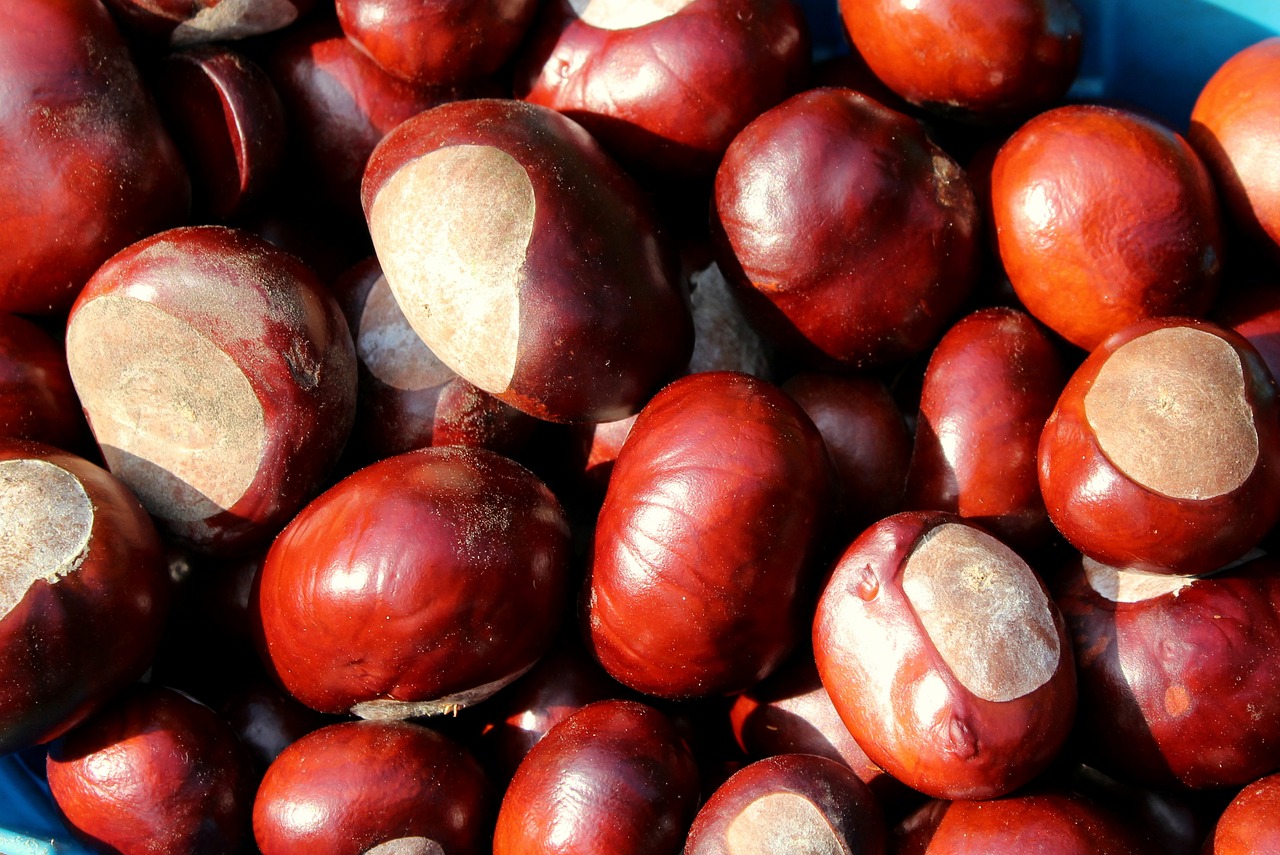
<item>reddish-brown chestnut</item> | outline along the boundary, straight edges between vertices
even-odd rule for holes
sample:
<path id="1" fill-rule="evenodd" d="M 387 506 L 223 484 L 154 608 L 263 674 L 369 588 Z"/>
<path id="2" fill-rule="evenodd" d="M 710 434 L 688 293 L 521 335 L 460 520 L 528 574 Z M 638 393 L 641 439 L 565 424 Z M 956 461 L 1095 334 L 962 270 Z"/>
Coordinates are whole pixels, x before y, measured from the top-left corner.
<path id="1" fill-rule="evenodd" d="M 526 756 L 501 802 L 494 839 L 493 855 L 662 855 L 678 854 L 698 806 L 699 780 L 695 760 L 668 717 L 653 708 L 633 701 L 607 700 L 588 705 L 556 725 Z"/>
<path id="2" fill-rule="evenodd" d="M 26 439 L 49 444 L 65 450 L 80 453 L 92 447 L 87 427 L 69 373 L 62 345 L 40 326 L 19 316 L 0 312 L 0 437 Z"/>
<path id="3" fill-rule="evenodd" d="M 1222 814 L 1212 834 L 1205 843 L 1202 855 L 1255 855 L 1280 850 L 1280 773 L 1260 779 L 1245 787 L 1231 802 Z"/>
<path id="4" fill-rule="evenodd" d="M 908 512 L 889 517 L 865 531 L 841 557 L 820 600 L 814 625 L 814 652 L 820 676 L 844 722 L 871 759 L 907 785 L 938 798 L 993 798 L 1013 791 L 1044 769 L 1064 742 L 1074 720 L 1076 691 L 1072 653 L 1061 616 L 1033 570 L 1011 549 L 975 525 L 953 515 L 937 512 Z"/>
<path id="5" fill-rule="evenodd" d="M 591 648 L 610 674 L 627 686 L 661 697 L 687 697 L 741 691 L 766 676 L 782 661 L 801 635 L 810 610 L 814 555 L 829 508 L 831 485 L 830 464 L 820 435 L 798 405 L 771 383 L 732 371 L 689 375 L 663 389 L 641 412 L 615 465 L 597 525 L 587 607 Z"/>
<path id="6" fill-rule="evenodd" d="M 1254 348 L 1239 335 L 1206 322 L 1168 317 L 1140 322 L 1109 338 L 1088 357 L 1068 382 L 1044 430 L 1039 447 L 1040 484 L 1048 512 L 1057 529 L 1082 553 L 1104 564 L 1159 573 L 1208 573 L 1234 560 L 1256 545 L 1280 516 L 1280 417 L 1273 380 Z"/>

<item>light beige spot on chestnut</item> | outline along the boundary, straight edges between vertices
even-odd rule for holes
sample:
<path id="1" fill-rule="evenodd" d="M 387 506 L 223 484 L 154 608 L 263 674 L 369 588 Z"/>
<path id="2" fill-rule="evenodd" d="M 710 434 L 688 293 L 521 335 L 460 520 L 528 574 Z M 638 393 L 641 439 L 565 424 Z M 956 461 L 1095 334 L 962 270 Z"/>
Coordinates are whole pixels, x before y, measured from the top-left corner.
<path id="1" fill-rule="evenodd" d="M 600 29 L 619 30 L 640 27 L 662 20 L 676 14 L 695 0 L 570 0 L 570 5 L 582 21 Z"/>
<path id="2" fill-rule="evenodd" d="M 1164 700 L 1165 709 L 1169 716 L 1176 718 L 1183 716 L 1191 707 L 1191 699 L 1188 689 L 1182 685 L 1172 685 L 1166 690 Z"/>
<path id="3" fill-rule="evenodd" d="M 849 851 L 822 810 L 809 799 L 797 793 L 775 792 L 763 796 L 753 801 L 727 825 L 725 836 L 726 851 L 732 855 L 847 855 Z"/>
<path id="4" fill-rule="evenodd" d="M 281 29 L 292 23 L 298 16 L 297 6 L 286 0 L 216 0 L 212 5 L 207 5 L 188 20 L 181 23 L 173 30 L 170 38 L 173 46 L 180 47 L 212 41 L 237 39 Z"/>
<path id="5" fill-rule="evenodd" d="M 424 837 L 407 837 L 386 841 L 365 851 L 362 855 L 445 855 L 445 851 L 438 842 Z"/>
<path id="6" fill-rule="evenodd" d="M 458 376 L 434 354 L 413 329 L 397 302 L 384 276 L 380 276 L 370 290 L 363 309 L 355 343 L 359 357 L 374 377 L 391 387 L 407 391 L 416 391 L 438 387 Z"/>
<path id="7" fill-rule="evenodd" d="M 82 484 L 73 474 L 50 462 L 32 459 L 15 459 L 0 462 L 0 617 L 7 615 L 22 601 L 32 584 L 40 580 L 55 583 L 80 567 L 88 551 L 94 516 L 93 506 Z"/>
<path id="8" fill-rule="evenodd" d="M 1138 603 L 1170 594 L 1176 595 L 1196 581 L 1197 577 L 1149 573 L 1112 567 L 1086 557 L 1082 564 L 1088 583 L 1092 589 L 1105 599 L 1118 603 Z"/>

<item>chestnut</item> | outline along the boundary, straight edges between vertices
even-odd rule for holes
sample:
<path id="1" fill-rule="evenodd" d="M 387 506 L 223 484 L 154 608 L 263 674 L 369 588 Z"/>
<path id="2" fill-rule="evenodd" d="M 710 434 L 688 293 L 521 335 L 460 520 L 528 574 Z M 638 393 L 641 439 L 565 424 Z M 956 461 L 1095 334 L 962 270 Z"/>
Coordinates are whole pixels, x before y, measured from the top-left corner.
<path id="1" fill-rule="evenodd" d="M 767 337 L 788 352 L 817 367 L 866 368 L 896 363 L 928 349 L 969 295 L 976 273 L 978 216 L 973 193 L 960 166 L 928 140 L 920 123 L 849 89 L 818 89 L 796 95 L 757 118 L 734 139 L 716 173 L 713 222 L 719 263 L 752 322 Z M 796 192 L 803 187 L 821 187 L 823 192 Z"/>
<path id="2" fill-rule="evenodd" d="M 93 446 L 69 373 L 62 345 L 40 326 L 20 316 L 0 312 L 0 436 L 41 442 L 75 453 L 83 453 Z"/>
<path id="3" fill-rule="evenodd" d="M 1163 318 L 1136 323 L 1106 340 L 1080 365 L 1067 384 L 1044 429 L 1038 450 L 1041 489 L 1051 521 L 1080 552 L 1104 564 L 1156 573 L 1200 574 L 1215 570 L 1253 548 L 1280 516 L 1280 426 L 1275 385 L 1257 352 L 1241 336 L 1210 323 L 1183 318 Z"/>
<path id="4" fill-rule="evenodd" d="M 5 113 L 0 125 L 0 273 L 0 311 L 45 314 L 66 312 L 93 271 L 116 251 L 156 231 L 182 223 L 190 211 L 190 187 L 185 169 L 131 58 L 129 49 L 103 5 L 95 0 L 7 0 L 0 11 L 0 65 L 4 66 Z"/>
<path id="5" fill-rule="evenodd" d="M 694 345 L 688 368 L 689 373 L 723 370 L 738 371 L 768 380 L 774 379 L 776 358 L 772 347 L 758 333 L 743 313 L 717 264 L 712 262 L 707 266 L 694 272 L 691 277 L 690 301 L 694 332 Z"/>
<path id="6" fill-rule="evenodd" d="M 976 525 L 954 515 L 940 512 L 903 512 L 871 526 L 851 544 L 839 560 L 819 602 L 813 630 L 814 654 L 821 680 L 846 726 L 873 761 L 910 787 L 938 798 L 987 799 L 1010 793 L 1045 769 L 1064 743 L 1075 717 L 1076 689 L 1072 652 L 1062 618 L 1035 572 L 1014 551 Z"/>
<path id="7" fill-rule="evenodd" d="M 661 697 L 682 698 L 743 691 L 778 666 L 798 640 L 809 615 L 817 551 L 829 508 L 832 474 L 821 436 L 799 406 L 772 384 L 739 372 L 710 372 L 686 376 L 657 393 L 637 418 L 617 460 L 597 523 L 586 603 L 590 648 L 612 676 L 633 689 Z"/>
<path id="8" fill-rule="evenodd" d="M 1073 105 L 1050 110 L 1028 121 L 1011 136 L 997 154 L 991 177 L 992 208 L 1000 257 L 1017 297 L 1033 316 L 1075 345 L 1091 351 L 1108 336 L 1142 319 L 1167 315 L 1204 316 L 1218 289 L 1221 272 L 1222 240 L 1217 195 L 1205 165 L 1182 137 L 1155 121 L 1131 112 L 1095 105 Z"/>
<path id="9" fill-rule="evenodd" d="M 176 0 L 104 0 L 130 28 L 146 37 L 178 47 L 245 38 L 286 28 L 314 5 L 314 0 Z"/>
<path id="10" fill-rule="evenodd" d="M 1213 832 L 1205 843 L 1202 855 L 1248 855 L 1280 849 L 1280 773 L 1262 778 L 1246 786 L 1236 795 L 1221 815 Z"/>
<path id="11" fill-rule="evenodd" d="M 570 532 L 557 498 L 530 471 L 490 451 L 460 447 L 434 447 L 382 460 L 348 477 L 305 507 L 272 544 L 254 590 L 262 655 L 290 693 L 312 708 L 329 713 L 353 713 L 364 718 L 404 718 L 454 710 L 484 699 L 526 671 L 550 648 L 566 606 Z"/>
<path id="12" fill-rule="evenodd" d="M 556 853 L 610 853 L 614 855 L 677 855 L 698 807 L 699 781 L 695 760 L 668 717 L 647 704 L 622 700 L 604 700 L 585 706 L 555 726 L 526 756 L 502 799 L 494 836 L 493 855 L 538 855 Z"/>
<path id="13" fill-rule="evenodd" d="M 272 537 L 324 481 L 346 441 L 354 418 L 356 373 L 353 346 L 339 308 L 312 271 L 296 259 L 249 234 L 217 226 L 178 228 L 142 240 L 117 254 L 96 272 L 73 307 L 67 327 L 67 356 L 72 379 L 109 468 L 131 488 L 168 532 L 201 551 L 225 554 L 244 552 Z"/>
<path id="14" fill-rule="evenodd" d="M 970 314 L 955 324 L 935 347 L 926 369 L 903 507 L 947 511 L 978 523 L 1004 542 L 1023 552 L 1045 544 L 1054 532 L 1041 496 L 1037 468 L 1037 449 L 1042 431 L 1066 382 L 1066 370 L 1048 334 L 1026 313 L 1010 308 L 989 308 Z"/>
<path id="15" fill-rule="evenodd" d="M 118 855 L 153 855 L 182 852 L 192 855 L 221 855 L 239 851 L 249 838 L 255 781 L 246 753 L 229 725 L 209 708 L 174 690 L 153 686 L 138 686 L 52 745 L 47 756 L 48 785 L 61 814 L 81 837 Z"/>
<path id="16" fill-rule="evenodd" d="M 360 855 L 364 853 L 411 855 L 480 855 L 486 853 L 494 800 L 491 786 L 477 762 L 463 748 L 431 729 L 414 723 L 361 721 L 332 724 L 304 736 L 285 749 L 269 767 L 259 787 L 253 807 L 253 834 L 262 855 Z"/>
<path id="17" fill-rule="evenodd" d="M 442 105 L 415 116 L 387 136 L 372 155 L 363 183 L 363 200 L 376 252 L 390 287 L 415 332 L 444 363 L 477 387 L 538 418 L 564 422 L 609 421 L 633 414 L 656 389 L 686 366 L 693 342 L 689 310 L 674 275 L 674 259 L 638 186 L 611 161 L 580 126 L 547 108 L 511 101 L 480 99 Z"/>
<path id="18" fill-rule="evenodd" d="M 540 17 L 515 69 L 516 96 L 557 110 L 579 122 L 628 168 L 674 181 L 709 178 L 732 139 L 747 123 L 800 88 L 808 72 L 809 40 L 800 10 L 790 0 L 554 0 L 541 4 Z"/>

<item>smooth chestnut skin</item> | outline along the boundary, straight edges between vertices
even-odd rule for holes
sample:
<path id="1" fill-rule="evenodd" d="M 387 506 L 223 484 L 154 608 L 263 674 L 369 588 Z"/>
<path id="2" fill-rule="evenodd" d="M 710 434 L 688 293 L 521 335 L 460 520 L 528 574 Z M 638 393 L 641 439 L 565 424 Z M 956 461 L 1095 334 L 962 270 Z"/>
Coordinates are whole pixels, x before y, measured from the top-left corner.
<path id="1" fill-rule="evenodd" d="M 190 187 L 183 164 L 141 80 L 125 42 L 107 12 L 97 0 L 11 0 L 0 9 L 0 77 L 4 78 L 6 111 L 0 126 L 0 291 L 0 311 L 45 314 L 66 312 L 93 271 L 119 249 L 160 229 L 180 224 L 190 212 Z"/>
<path id="2" fill-rule="evenodd" d="M 953 160 L 928 140 L 920 123 L 849 89 L 817 89 L 794 96 L 756 119 L 734 140 L 716 174 L 713 225 L 719 263 L 755 326 L 782 348 L 818 367 L 864 368 L 895 363 L 928 349 L 970 294 L 976 270 L 978 213 L 967 177 Z M 795 192 L 800 187 L 822 188 L 821 192 Z"/>
<path id="3" fill-rule="evenodd" d="M 170 602 L 170 586 L 160 540 L 150 518 L 126 487 L 99 466 L 49 446 L 13 439 L 0 439 L 0 676 L 0 753 L 7 753 L 51 740 L 85 719 L 144 673 L 156 653 Z"/>
<path id="4" fill-rule="evenodd" d="M 172 689 L 139 685 L 51 746 L 47 760 L 48 784 L 59 810 L 78 835 L 110 852 L 125 855 L 164 855 L 179 852 L 195 855 L 219 855 L 236 852 L 248 841 L 255 782 L 246 753 L 229 725 L 207 707 Z"/>
<path id="5" fill-rule="evenodd" d="M 1110 335 L 1144 318 L 1173 315 L 1204 316 L 1217 292 L 1221 271 L 1222 239 L 1217 194 L 1204 164 L 1183 138 L 1155 121 L 1131 112 L 1092 104 L 1054 108 L 1025 123 L 999 150 L 991 176 L 992 206 L 1000 257 L 1019 300 L 1033 316 L 1072 343 L 1090 351 Z"/>
<path id="6" fill-rule="evenodd" d="M 227 555 L 247 552 L 272 537 L 323 484 L 347 440 L 355 413 L 356 375 L 354 348 L 340 309 L 313 272 L 294 257 L 245 232 L 215 225 L 169 230 L 129 246 L 97 271 L 78 299 L 68 320 L 67 353 L 73 381 L 109 468 L 132 488 L 165 531 L 199 551 Z"/>
<path id="7" fill-rule="evenodd" d="M 1280 701 L 1274 691 L 1280 672 L 1272 654 L 1280 631 L 1280 563 L 1268 556 L 1203 577 L 1175 577 L 1113 571 L 1085 559 L 1073 561 L 1056 586 L 1056 599 L 1067 620 L 1078 659 L 1081 727 L 1094 765 L 1118 778 L 1151 786 L 1201 789 L 1243 785 L 1280 767 Z"/>
<path id="8" fill-rule="evenodd" d="M 1076 76 L 1081 54 L 1082 20 L 1073 0 L 932 0 L 922 3 L 903 0 L 840 0 L 840 13 L 851 40 L 877 78 L 909 102 L 943 113 L 983 121 L 1011 121 L 1055 105 L 1065 94 Z"/>
<path id="9" fill-rule="evenodd" d="M 1275 255 L 1280 255 L 1280 182 L 1268 164 L 1273 161 L 1280 139 L 1277 123 L 1280 119 L 1280 36 L 1247 47 L 1228 60 L 1210 79 L 1201 92 L 1192 112 L 1188 140 L 1202 158 L 1213 176 L 1226 208 L 1234 222 Z"/>
<path id="10" fill-rule="evenodd" d="M 1201 794 L 1186 791 L 1144 787 L 1119 781 L 1094 768 L 1079 764 L 1068 779 L 1071 791 L 1107 808 L 1113 813 L 1124 817 L 1128 825 L 1162 855 L 1199 855 L 1202 843 L 1210 833 L 1223 808 L 1224 796 L 1220 790 Z"/>
<path id="11" fill-rule="evenodd" d="M 17 315 L 0 312 L 0 436 L 41 442 L 75 453 L 83 453 L 93 446 L 74 390 L 61 343 L 36 324 Z"/>
<path id="12" fill-rule="evenodd" d="M 217 709 L 236 733 L 251 759 L 257 774 L 261 775 L 284 749 L 302 737 L 335 721 L 299 703 L 273 683 L 265 679 L 247 678 L 243 675 L 239 686 L 217 704 Z"/>
<path id="13" fill-rule="evenodd" d="M 192 0 L 103 0 L 128 27 L 144 37 L 179 48 L 204 43 L 240 39 L 284 29 L 315 5 L 313 0 Z"/>
<path id="14" fill-rule="evenodd" d="M 1203 855 L 1255 855 L 1280 849 L 1280 773 L 1260 779 L 1246 786 L 1228 805 L 1203 848 Z"/>
<path id="15" fill-rule="evenodd" d="M 264 658 L 291 694 L 321 713 L 354 713 L 365 718 L 401 718 L 455 710 L 487 697 L 529 669 L 552 644 L 568 599 L 569 525 L 555 497 L 528 469 L 489 451 L 460 447 L 436 447 L 386 459 L 348 477 L 308 505 L 277 538 L 268 553 L 255 592 Z"/>
<path id="16" fill-rule="evenodd" d="M 686 367 L 692 347 L 692 327 L 686 297 L 676 278 L 675 259 L 640 189 L 577 124 L 550 109 L 514 101 L 480 99 L 442 105 L 412 118 L 389 135 L 372 155 L 363 185 L 363 201 L 377 255 L 393 292 L 420 338 L 460 376 L 505 402 L 540 419 L 561 422 L 611 421 L 635 413 L 654 391 Z M 455 336 L 457 328 L 468 328 L 472 336 Z"/>
<path id="17" fill-rule="evenodd" d="M 1212 324 L 1182 317 L 1142 321 L 1109 338 L 1082 363 L 1068 382 L 1042 434 L 1038 453 L 1041 490 L 1052 522 L 1075 548 L 1103 564 L 1158 573 L 1196 574 L 1210 572 L 1240 557 L 1259 542 L 1280 515 L 1280 438 L 1275 387 L 1261 357 L 1243 337 Z M 1133 342 L 1151 354 L 1146 372 L 1133 372 L 1130 382 L 1107 382 L 1096 407 L 1090 409 L 1090 394 L 1109 362 Z M 1121 413 L 1112 396 L 1128 388 L 1137 403 Z M 1127 424 L 1140 416 L 1145 424 L 1141 434 Z M 1128 450 L 1124 469 L 1115 462 L 1120 450 Z M 1177 349 L 1166 348 L 1160 341 L 1178 341 Z M 1143 357 L 1136 356 L 1120 362 L 1129 366 Z M 1207 374 L 1211 354 L 1217 367 Z M 1099 424 L 1108 442 L 1099 440 Z"/>
<path id="18" fill-rule="evenodd" d="M 419 86 L 449 84 L 493 75 L 511 58 L 530 26 L 537 8 L 536 0 L 357 0 L 337 0 L 336 9 L 344 34 L 389 74 Z"/>
<path id="19" fill-rule="evenodd" d="M 832 475 L 822 438 L 801 408 L 771 383 L 735 372 L 711 372 L 687 376 L 663 389 L 641 412 L 616 462 L 597 524 L 586 606 L 590 647 L 612 677 L 637 690 L 660 697 L 681 698 L 743 691 L 780 664 L 800 637 L 809 615 L 815 556 L 829 511 Z"/>
<path id="20" fill-rule="evenodd" d="M 1041 792 L 987 801 L 936 801 L 922 807 L 894 830 L 895 855 L 971 855 L 975 853 L 1042 853 L 1046 855 L 1156 855 L 1156 850 L 1145 845 L 1124 822 L 1105 809 L 1079 796 L 1055 792 Z"/>
<path id="21" fill-rule="evenodd" d="M 267 771 L 259 787 L 253 810 L 253 834 L 262 855 L 295 855 L 301 851 L 318 855 L 357 855 L 391 853 L 478 855 L 486 852 L 495 797 L 481 767 L 463 748 L 431 729 L 410 722 L 361 722 L 336 723 L 308 734 L 286 748 Z"/>
<path id="22" fill-rule="evenodd" d="M 1040 491 L 1036 456 L 1040 436 L 1066 382 L 1066 369 L 1049 335 L 1026 313 L 1008 308 L 987 308 L 965 317 L 946 333 L 934 350 L 926 369 L 904 502 L 905 508 L 949 511 L 977 523 L 1020 552 L 1042 546 L 1054 533 Z"/>
<path id="23" fill-rule="evenodd" d="M 693 821 L 684 851 L 685 855 L 785 855 L 798 852 L 835 853 L 842 855 L 885 855 L 887 836 L 883 812 L 868 787 L 845 766 L 827 758 L 803 754 L 788 754 L 757 761 L 736 772 L 710 796 Z"/>
<path id="24" fill-rule="evenodd" d="M 809 39 L 798 6 L 785 0 L 555 0 L 542 4 L 541 14 L 514 74 L 516 96 L 557 110 L 583 125 L 616 157 L 633 170 L 671 180 L 710 178 L 730 142 L 750 121 L 800 88 L 808 73 Z"/>
<path id="25" fill-rule="evenodd" d="M 555 726 L 527 755 L 503 797 L 494 836 L 493 855 L 589 855 L 606 852 L 616 855 L 673 855 L 679 853 L 698 806 L 700 784 L 695 760 L 668 716 L 645 704 L 623 700 L 607 700 L 587 705 Z"/>
<path id="26" fill-rule="evenodd" d="M 1072 652 L 1062 619 L 1034 572 L 1009 548 L 961 517 L 939 512 L 903 512 L 876 523 L 854 541 L 839 560 L 819 602 L 813 630 L 815 660 L 824 686 L 846 726 L 873 761 L 910 787 L 938 798 L 992 798 L 1012 792 L 1046 768 L 1066 739 L 1074 718 L 1076 693 Z"/>
<path id="27" fill-rule="evenodd" d="M 437 358 L 415 333 L 396 302 L 375 258 L 369 258 L 347 271 L 334 285 L 334 293 L 345 315 L 355 345 L 359 368 L 359 390 L 356 419 L 349 448 L 350 457 L 370 462 L 431 445 L 465 445 L 485 448 L 509 456 L 529 442 L 538 421 L 460 378 Z"/>
<path id="28" fill-rule="evenodd" d="M 217 221 L 227 221 L 262 194 L 275 177 L 285 153 L 286 130 L 283 105 L 267 73 L 244 56 L 224 46 L 205 45 L 170 54 L 159 62 L 150 80 L 162 114 L 188 167 L 192 179 L 194 208 L 199 215 Z"/>

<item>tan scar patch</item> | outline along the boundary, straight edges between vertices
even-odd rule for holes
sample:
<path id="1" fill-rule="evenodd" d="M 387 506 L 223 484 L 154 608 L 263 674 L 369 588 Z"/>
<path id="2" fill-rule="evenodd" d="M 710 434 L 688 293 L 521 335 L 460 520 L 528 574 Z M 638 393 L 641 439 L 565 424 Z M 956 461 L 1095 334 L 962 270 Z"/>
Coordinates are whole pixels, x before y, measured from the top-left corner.
<path id="1" fill-rule="evenodd" d="M 82 484 L 73 474 L 50 462 L 32 459 L 16 459 L 0 462 L 0 619 L 8 614 L 22 601 L 32 584 L 40 580 L 55 583 L 80 567 L 87 553 L 94 517 L 93 506 Z"/>
<path id="2" fill-rule="evenodd" d="M 679 12 L 695 0 L 570 0 L 570 5 L 581 20 L 594 27 L 610 30 L 619 30 L 640 27 L 662 20 Z"/>
<path id="3" fill-rule="evenodd" d="M 445 855 L 445 851 L 438 842 L 424 837 L 407 837 L 387 841 L 365 851 L 362 855 Z"/>
<path id="4" fill-rule="evenodd" d="M 779 792 L 766 795 L 753 801 L 728 824 L 725 836 L 726 850 L 733 855 L 793 855 L 800 852 L 809 855 L 848 855 L 847 849 L 832 827 L 826 815 L 808 798 L 795 793 Z"/>
<path id="5" fill-rule="evenodd" d="M 1089 586 L 1102 597 L 1115 603 L 1135 603 L 1157 598 L 1169 594 L 1176 594 L 1196 581 L 1196 577 L 1149 573 L 1138 571 L 1119 569 L 1085 557 L 1081 563 Z"/>
<path id="6" fill-rule="evenodd" d="M 373 375 L 388 386 L 407 391 L 414 391 L 435 388 L 458 376 L 435 355 L 412 328 L 396 300 L 384 275 L 372 286 L 364 306 L 355 343 L 359 357 Z"/>
<path id="7" fill-rule="evenodd" d="M 243 38 L 284 28 L 296 20 L 298 13 L 296 6 L 287 0 L 222 0 L 200 10 L 190 20 L 180 23 L 173 31 L 170 38 L 172 46 L 181 47 L 204 42 Z"/>

